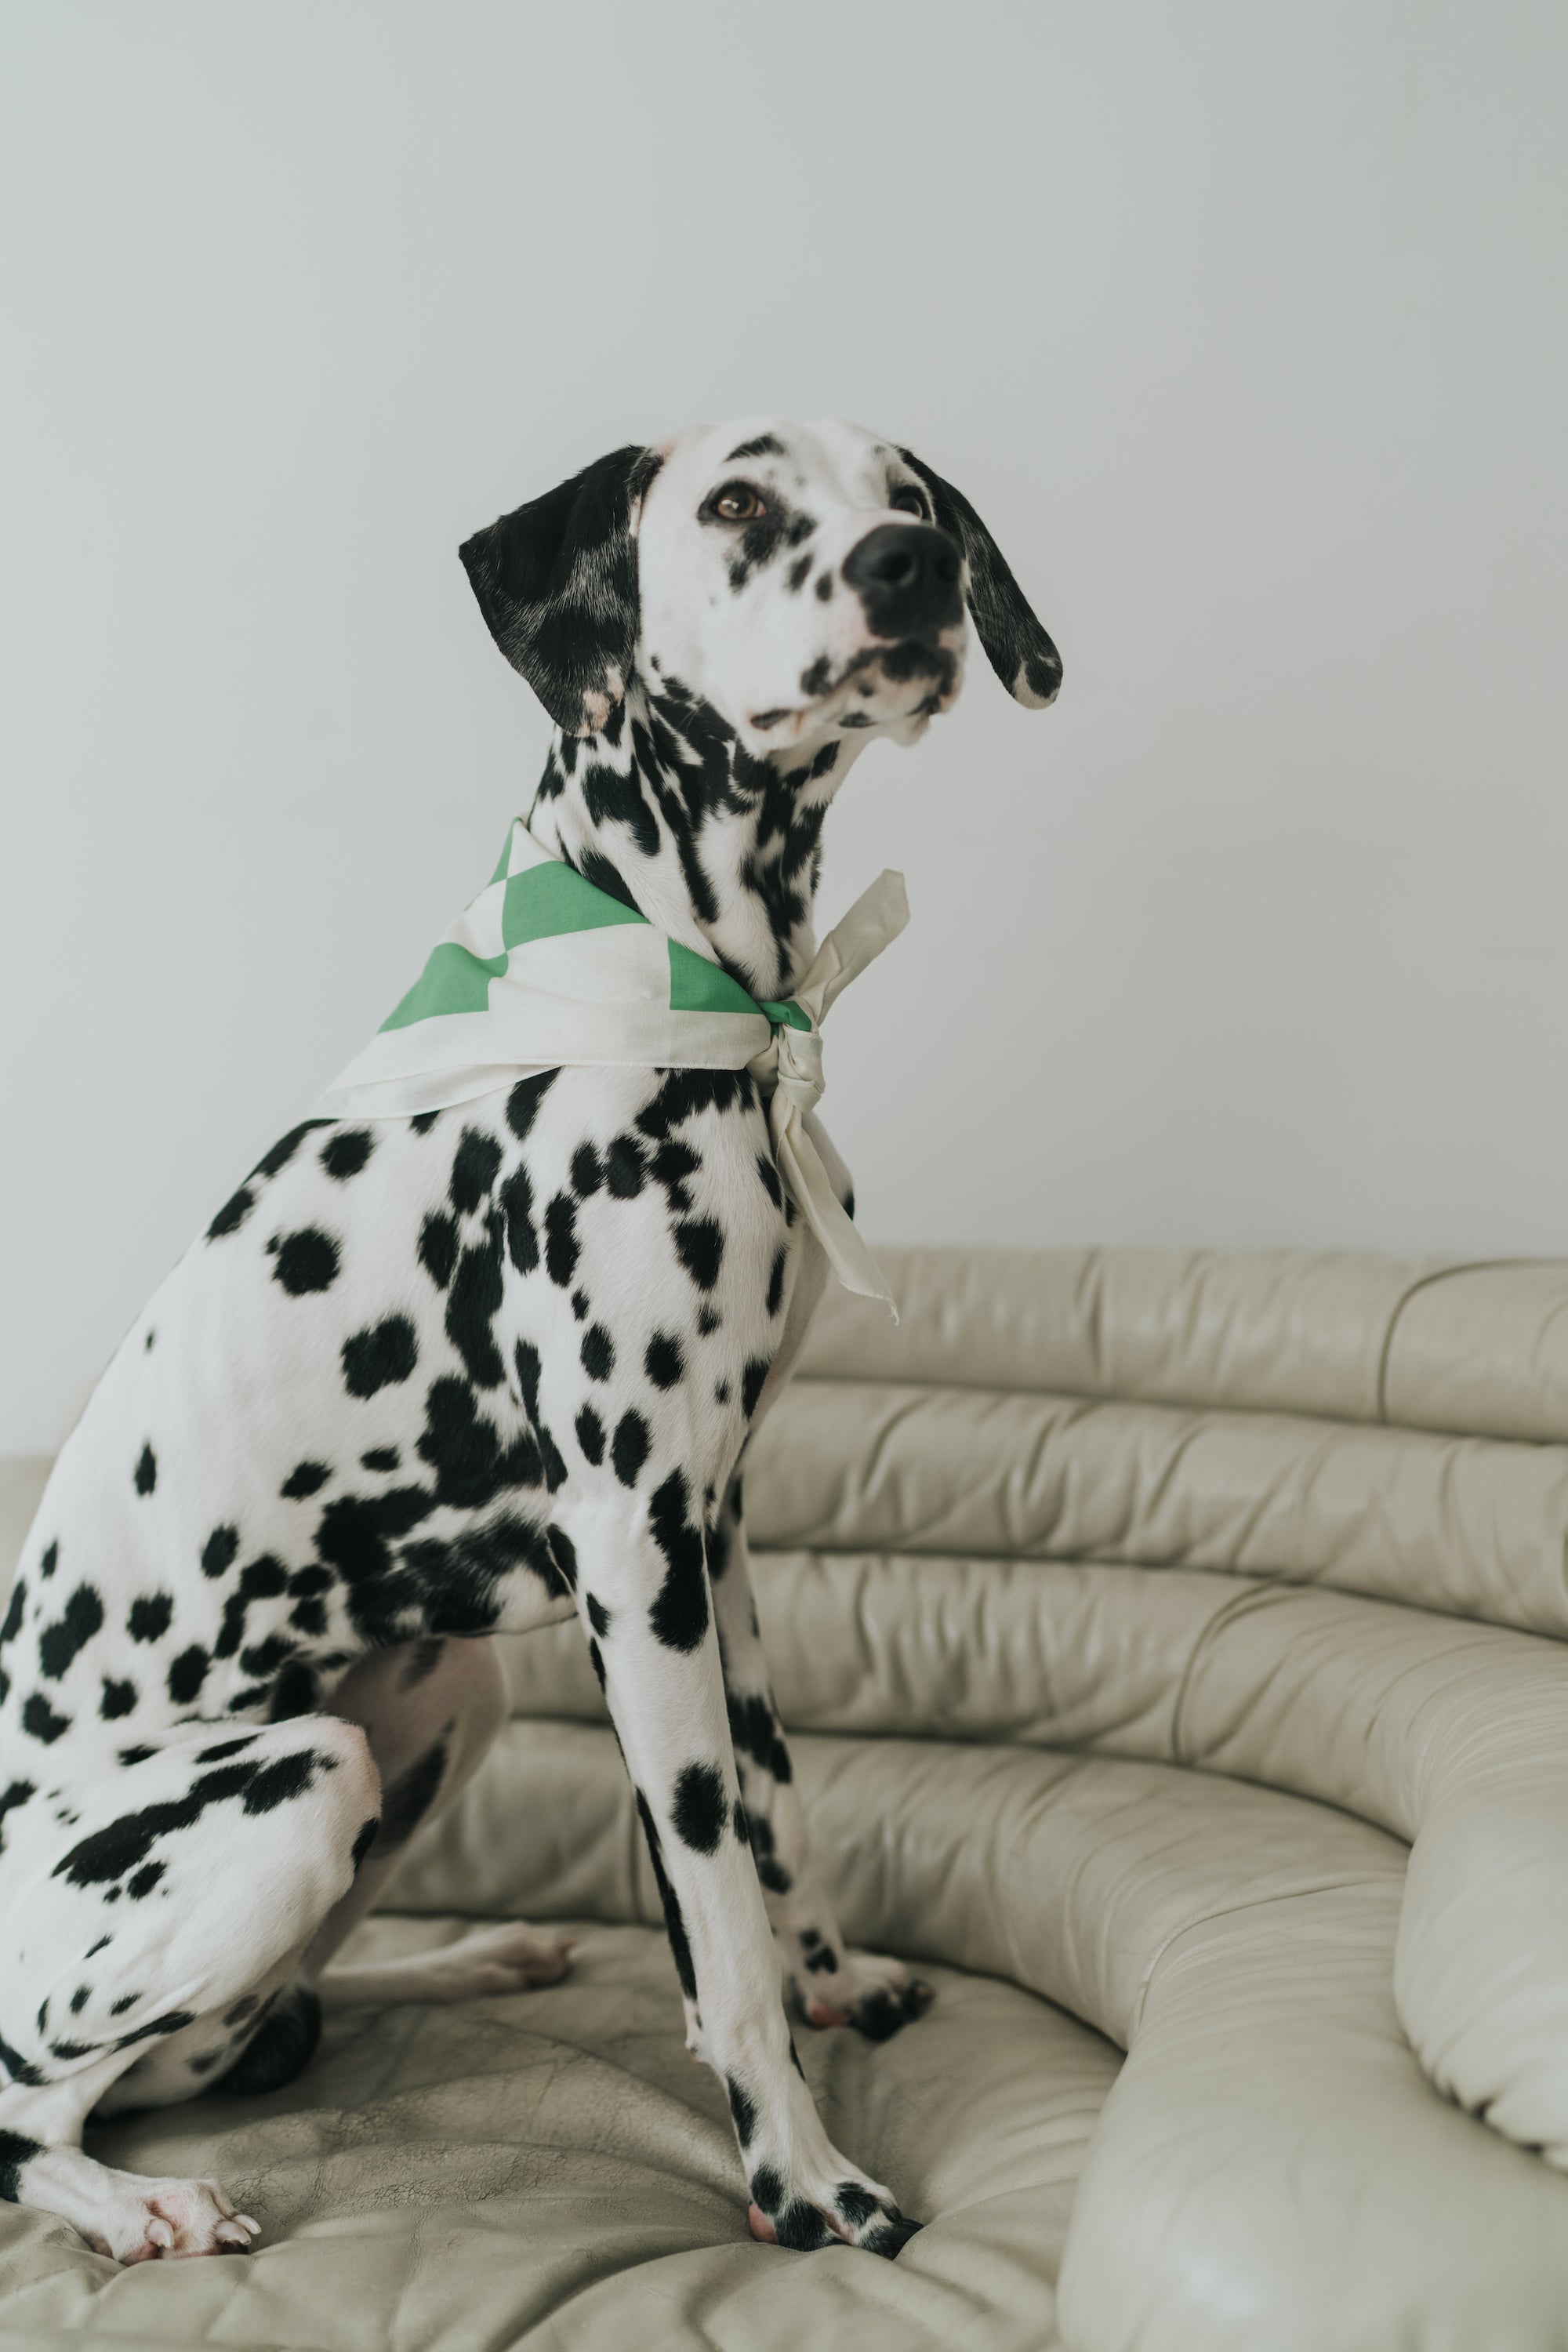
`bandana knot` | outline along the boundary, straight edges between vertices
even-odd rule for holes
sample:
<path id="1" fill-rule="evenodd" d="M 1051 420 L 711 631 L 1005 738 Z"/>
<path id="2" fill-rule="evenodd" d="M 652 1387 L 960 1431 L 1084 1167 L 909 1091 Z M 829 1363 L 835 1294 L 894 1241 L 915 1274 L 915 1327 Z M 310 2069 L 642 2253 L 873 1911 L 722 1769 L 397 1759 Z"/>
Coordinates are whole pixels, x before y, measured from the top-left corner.
<path id="1" fill-rule="evenodd" d="M 902 876 L 886 870 L 826 936 L 789 1000 L 756 1000 L 714 961 L 658 930 L 637 910 L 602 890 L 543 849 L 517 819 L 489 883 L 431 952 L 419 980 L 322 1097 L 317 1109 L 327 1118 L 409 1117 L 458 1104 L 555 1067 L 602 1066 L 749 1069 L 767 1097 L 770 1131 L 784 1191 L 820 1243 L 838 1280 L 851 1290 L 894 1306 L 885 1277 L 835 1192 L 812 1128 L 824 1090 L 821 1023 L 837 996 L 906 926 L 908 908 Z"/>

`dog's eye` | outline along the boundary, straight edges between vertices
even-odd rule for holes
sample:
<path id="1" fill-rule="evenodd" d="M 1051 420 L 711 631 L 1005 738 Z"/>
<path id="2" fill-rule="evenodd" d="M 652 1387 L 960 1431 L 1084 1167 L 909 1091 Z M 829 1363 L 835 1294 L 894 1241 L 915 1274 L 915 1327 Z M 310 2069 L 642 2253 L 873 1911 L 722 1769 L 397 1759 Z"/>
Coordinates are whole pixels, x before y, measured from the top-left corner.
<path id="1" fill-rule="evenodd" d="M 903 485 L 893 489 L 889 502 L 892 509 L 913 514 L 924 519 L 928 516 L 928 505 L 922 491 L 911 485 Z"/>
<path id="2" fill-rule="evenodd" d="M 717 520 L 727 522 L 742 522 L 757 520 L 767 512 L 766 505 L 761 494 L 750 484 L 737 480 L 725 483 L 711 494 L 706 504 L 705 511 Z"/>

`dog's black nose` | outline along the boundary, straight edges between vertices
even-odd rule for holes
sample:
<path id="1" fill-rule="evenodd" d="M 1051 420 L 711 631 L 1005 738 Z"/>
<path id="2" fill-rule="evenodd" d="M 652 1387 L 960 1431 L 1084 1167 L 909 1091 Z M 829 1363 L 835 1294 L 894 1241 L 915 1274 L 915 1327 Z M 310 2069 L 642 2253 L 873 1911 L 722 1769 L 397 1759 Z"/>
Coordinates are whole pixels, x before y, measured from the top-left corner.
<path id="1" fill-rule="evenodd" d="M 860 597 L 872 632 L 879 636 L 896 639 L 939 631 L 961 618 L 961 552 L 955 541 L 945 532 L 929 524 L 886 524 L 874 529 L 852 549 L 843 566 L 843 577 Z"/>

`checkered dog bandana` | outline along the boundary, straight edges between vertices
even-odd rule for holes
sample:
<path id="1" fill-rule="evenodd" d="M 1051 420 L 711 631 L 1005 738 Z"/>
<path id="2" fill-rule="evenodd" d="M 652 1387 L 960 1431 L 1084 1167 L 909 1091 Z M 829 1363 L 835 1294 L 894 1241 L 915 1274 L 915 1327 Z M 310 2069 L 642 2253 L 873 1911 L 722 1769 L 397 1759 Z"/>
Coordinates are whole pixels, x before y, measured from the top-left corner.
<path id="1" fill-rule="evenodd" d="M 787 1192 L 819 1240 L 838 1279 L 850 1290 L 893 1305 L 884 1275 L 835 1194 L 808 1122 L 824 1089 L 820 1023 L 838 993 L 904 929 L 909 914 L 902 876 L 886 870 L 825 938 L 792 998 L 755 1001 L 727 973 L 546 852 L 516 819 L 492 878 L 429 955 L 421 977 L 320 1100 L 318 1113 L 333 1118 L 405 1117 L 465 1102 L 525 1076 L 564 1066 L 639 1066 L 751 1070 L 764 1092 L 778 1168 Z"/>

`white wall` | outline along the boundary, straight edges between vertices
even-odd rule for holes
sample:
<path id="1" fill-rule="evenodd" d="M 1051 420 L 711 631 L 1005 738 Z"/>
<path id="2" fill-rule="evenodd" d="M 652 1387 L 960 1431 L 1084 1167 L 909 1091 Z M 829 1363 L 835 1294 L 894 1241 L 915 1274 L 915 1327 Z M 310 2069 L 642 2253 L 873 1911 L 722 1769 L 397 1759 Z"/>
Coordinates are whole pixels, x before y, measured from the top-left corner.
<path id="1" fill-rule="evenodd" d="M 1568 803 L 1562 779 L 1568 336 L 1561 299 L 1567 13 L 1521 0 L 1119 0 L 523 5 L 478 0 L 12 0 L 0 19 L 5 358 L 4 872 L 4 1450 L 54 1443 L 121 1327 L 210 1208 L 377 1022 L 488 866 L 541 761 L 545 725 L 472 610 L 453 550 L 468 530 L 610 446 L 709 415 L 841 412 L 906 437 L 975 498 L 1064 649 L 1068 683 L 1055 712 L 1016 711 L 978 662 L 964 701 L 918 751 L 868 753 L 830 824 L 824 909 L 831 917 L 886 862 L 908 871 L 915 926 L 835 1014 L 828 1108 L 874 1234 L 900 1236 L 1348 1244 L 1530 1253 L 1568 1250 Z"/>

